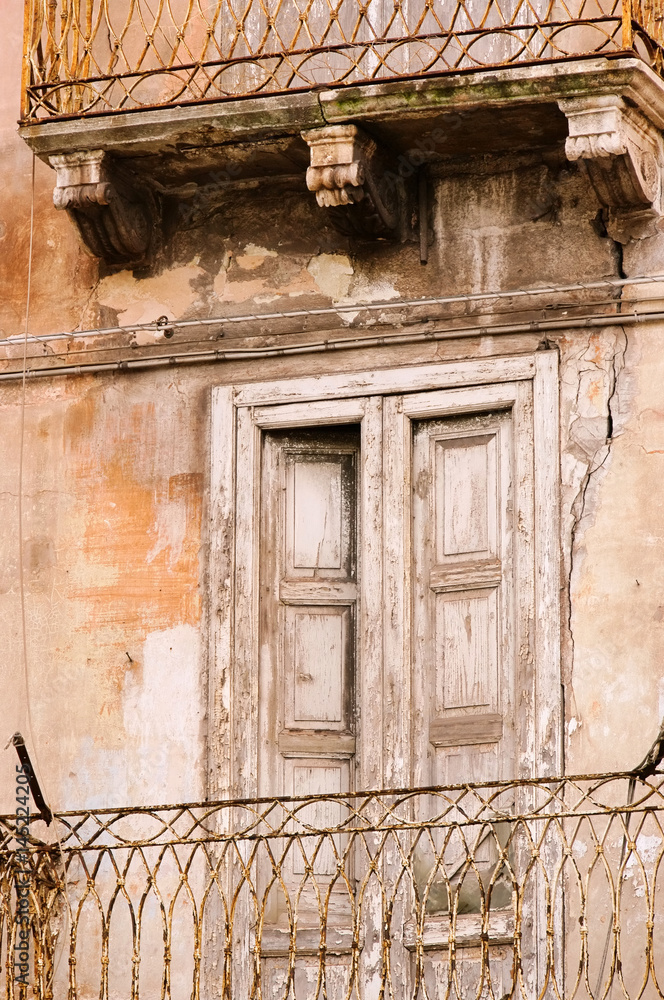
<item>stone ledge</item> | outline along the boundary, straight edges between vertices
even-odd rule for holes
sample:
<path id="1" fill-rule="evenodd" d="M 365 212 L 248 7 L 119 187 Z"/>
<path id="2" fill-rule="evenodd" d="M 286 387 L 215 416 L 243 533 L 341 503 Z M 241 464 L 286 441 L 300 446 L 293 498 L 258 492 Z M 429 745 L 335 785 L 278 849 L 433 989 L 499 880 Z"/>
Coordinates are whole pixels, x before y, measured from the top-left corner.
<path id="1" fill-rule="evenodd" d="M 55 206 L 67 209 L 91 252 L 113 266 L 145 264 L 163 239 L 164 200 L 213 206 L 234 185 L 258 186 L 267 191 L 286 178 L 304 178 L 333 224 L 352 240 L 413 240 L 416 224 L 426 260 L 427 232 L 427 172 L 456 161 L 508 152 L 512 155 L 528 150 L 564 151 L 586 171 L 602 206 L 608 206 L 611 229 L 622 242 L 648 234 L 660 225 L 664 149 L 660 132 L 664 125 L 664 82 L 644 63 L 632 55 L 511 67 L 350 87 L 93 117 L 63 119 L 22 127 L 19 132 L 36 154 L 65 174 L 69 162 L 103 164 L 104 184 L 57 182 Z M 581 134 L 590 115 L 599 130 L 596 135 Z"/>
<path id="2" fill-rule="evenodd" d="M 174 106 L 105 115 L 62 118 L 19 127 L 19 134 L 40 158 L 77 149 L 103 149 L 116 155 L 136 157 L 162 153 L 176 153 L 184 147 L 203 148 L 238 142 L 256 141 L 297 134 L 304 128 L 315 128 L 326 124 L 321 111 L 317 93 L 307 92 L 196 105 Z"/>
<path id="3" fill-rule="evenodd" d="M 397 81 L 325 91 L 320 94 L 320 103 L 325 120 L 330 123 L 350 120 L 383 120 L 388 116 L 424 117 L 448 111 L 470 110 L 478 107 L 554 103 L 564 98 L 620 94 L 642 110 L 660 128 L 664 129 L 664 81 L 644 62 L 632 55 L 609 58 L 582 59 L 453 74 L 437 77 L 422 77 L 407 82 Z"/>
<path id="4" fill-rule="evenodd" d="M 55 154 L 77 150 L 102 149 L 116 155 L 135 157 L 177 152 L 184 148 L 206 148 L 298 136 L 302 130 L 349 122 L 374 125 L 418 122 L 423 127 L 434 121 L 443 121 L 446 114 L 489 107 L 496 108 L 550 105 L 552 113 L 560 115 L 556 105 L 559 100 L 592 95 L 619 95 L 641 110 L 659 128 L 664 129 L 664 82 L 643 61 L 631 56 L 566 61 L 393 81 L 335 89 L 243 99 L 199 105 L 167 107 L 101 116 L 61 119 L 19 127 L 19 132 L 33 151 L 44 160 Z"/>

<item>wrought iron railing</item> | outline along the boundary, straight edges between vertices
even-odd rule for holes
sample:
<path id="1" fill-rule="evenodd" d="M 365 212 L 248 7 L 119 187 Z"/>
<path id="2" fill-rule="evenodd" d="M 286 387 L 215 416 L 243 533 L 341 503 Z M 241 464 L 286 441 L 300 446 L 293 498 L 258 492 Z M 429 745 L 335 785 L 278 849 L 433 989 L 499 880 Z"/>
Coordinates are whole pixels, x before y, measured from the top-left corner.
<path id="1" fill-rule="evenodd" d="M 661 64 L 662 0 L 26 0 L 22 120 L 28 122 L 66 115 L 80 115 L 336 86 L 447 72 L 635 50 L 659 68 Z"/>
<path id="2" fill-rule="evenodd" d="M 627 775 L 614 775 L 348 795 L 61 813 L 49 830 L 37 819 L 22 852 L 14 818 L 2 818 L 0 848 L 0 996 L 79 999 L 192 998 L 319 1000 L 402 998 L 474 1000 L 662 997 L 664 984 L 664 782 L 660 777 L 638 782 L 631 797 Z"/>

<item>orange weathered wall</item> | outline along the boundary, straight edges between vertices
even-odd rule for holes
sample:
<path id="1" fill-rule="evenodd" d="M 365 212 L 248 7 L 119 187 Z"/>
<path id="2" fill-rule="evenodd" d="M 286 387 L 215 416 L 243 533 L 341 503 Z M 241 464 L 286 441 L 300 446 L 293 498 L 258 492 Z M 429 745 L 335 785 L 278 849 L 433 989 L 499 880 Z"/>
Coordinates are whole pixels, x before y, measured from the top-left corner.
<path id="1" fill-rule="evenodd" d="M 206 538 L 210 389 L 222 381 L 367 367 L 470 354 L 531 350 L 540 338 L 529 336 L 424 346 L 418 353 L 384 349 L 302 359 L 134 373 L 79 375 L 28 382 L 25 396 L 24 559 L 30 715 L 22 665 L 17 498 L 22 405 L 20 382 L 0 383 L 0 523 L 0 742 L 20 726 L 31 740 L 48 795 L 57 809 L 200 798 L 205 792 L 206 661 Z M 226 308 L 338 304 L 616 275 L 616 246 L 593 225 L 599 208 L 584 179 L 562 161 L 555 179 L 561 200 L 542 218 L 538 193 L 547 188 L 549 166 L 503 160 L 492 173 L 481 163 L 475 173 L 450 171 L 438 183 L 436 241 L 428 268 L 420 267 L 414 243 L 359 251 L 321 225 L 311 196 L 295 190 L 271 202 L 239 202 L 175 242 L 151 273 L 110 272 L 86 253 L 68 219 L 52 207 L 53 172 L 37 160 L 30 331 L 37 334 L 170 317 L 223 314 Z M 664 711 L 663 504 L 661 498 L 664 455 L 661 328 L 654 326 L 561 336 L 561 417 L 563 676 L 566 697 L 568 768 L 577 771 L 632 766 L 649 744 Z M 0 11 L 4 58 L 0 70 L 0 338 L 22 333 L 26 306 L 32 158 L 17 132 L 22 35 L 21 5 L 9 4 Z M 662 236 L 627 247 L 624 265 L 631 274 L 661 270 Z M 0 757 L 0 812 L 13 809 L 12 752 Z M 56 351 L 85 357 L 85 343 L 60 341 Z M 276 340 L 269 325 L 263 325 L 262 343 Z M 153 334 L 133 340 L 139 348 L 155 341 Z M 613 420 L 613 438 L 607 442 L 608 415 Z"/>

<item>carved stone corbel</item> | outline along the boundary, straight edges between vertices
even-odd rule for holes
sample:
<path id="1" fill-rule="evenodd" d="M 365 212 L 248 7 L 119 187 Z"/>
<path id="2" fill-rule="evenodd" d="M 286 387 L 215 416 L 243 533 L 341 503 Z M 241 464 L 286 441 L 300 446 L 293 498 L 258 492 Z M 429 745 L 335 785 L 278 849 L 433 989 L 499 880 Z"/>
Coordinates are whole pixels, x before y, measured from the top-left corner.
<path id="1" fill-rule="evenodd" d="M 649 230 L 653 232 L 662 216 L 662 177 L 664 169 L 664 143 L 658 130 L 638 111 L 630 107 L 619 96 L 570 98 L 558 102 L 568 119 L 569 135 L 566 141 L 566 155 L 569 160 L 578 162 L 585 171 L 602 205 L 609 210 L 610 223 L 620 241 L 647 235 Z"/>
<path id="2" fill-rule="evenodd" d="M 315 192 L 318 205 L 329 210 L 330 219 L 342 230 L 366 237 L 395 237 L 399 219 L 399 184 L 397 176 L 387 169 L 387 156 L 368 135 L 355 125 L 337 125 L 305 131 L 300 134 L 310 147 L 310 165 L 305 176 L 308 190 Z"/>
<path id="3" fill-rule="evenodd" d="M 49 161 L 57 176 L 53 198 L 56 209 L 67 211 L 75 223 L 85 244 L 94 255 L 113 265 L 136 266 L 145 260 L 154 230 L 155 214 L 152 200 L 138 192 L 113 171 L 107 155 L 103 150 L 90 150 L 49 156 Z"/>

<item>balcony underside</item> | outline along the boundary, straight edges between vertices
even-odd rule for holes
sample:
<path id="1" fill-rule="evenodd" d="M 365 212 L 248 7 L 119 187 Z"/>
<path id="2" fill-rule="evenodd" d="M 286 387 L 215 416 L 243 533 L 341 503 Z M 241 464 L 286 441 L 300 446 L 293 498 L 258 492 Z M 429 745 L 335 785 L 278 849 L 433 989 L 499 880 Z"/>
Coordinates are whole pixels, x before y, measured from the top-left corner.
<path id="1" fill-rule="evenodd" d="M 160 108 L 91 117 L 63 118 L 21 126 L 20 133 L 35 153 L 46 160 L 51 155 L 76 150 L 102 149 L 116 157 L 129 158 L 133 169 L 161 183 L 179 183 L 233 161 L 233 180 L 304 172 L 310 155 L 301 131 L 351 122 L 365 128 L 397 157 L 411 151 L 423 137 L 436 133 L 435 140 L 420 150 L 421 163 L 458 157 L 562 146 L 568 133 L 567 121 L 557 102 L 574 97 L 622 97 L 629 105 L 642 111 L 657 128 L 664 128 L 664 85 L 660 77 L 639 58 L 626 56 L 577 60 L 393 81 L 350 87 Z"/>
<path id="2" fill-rule="evenodd" d="M 417 188 L 435 171 L 457 170 L 470 159 L 503 154 L 581 160 L 602 206 L 608 208 L 616 239 L 642 238 L 660 220 L 664 163 L 664 81 L 639 58 L 625 54 L 611 58 L 580 59 L 329 89 L 100 115 L 59 118 L 21 126 L 20 133 L 34 152 L 56 169 L 55 206 L 69 211 L 90 251 L 114 267 L 148 266 L 172 227 L 212 209 L 237 190 L 275 191 L 274 184 L 292 186 L 308 198 L 310 189 L 334 226 L 353 239 L 411 240 Z"/>
<path id="3" fill-rule="evenodd" d="M 426 192 L 430 173 L 451 160 L 523 151 L 582 161 L 602 206 L 612 211 L 623 240 L 657 224 L 661 213 L 664 110 L 661 23 L 652 0 L 355 0 L 243 0 L 240 10 L 235 0 L 161 0 L 150 7 L 145 0 L 64 0 L 57 17 L 52 0 L 27 0 L 21 134 L 35 153 L 56 169 L 55 206 L 68 211 L 90 251 L 114 267 L 150 266 L 169 231 L 169 212 L 178 226 L 191 200 L 215 201 L 240 185 L 268 188 L 277 178 L 312 192 L 334 226 L 352 240 L 413 239 L 412 219 L 419 218 L 421 259 L 426 259 Z"/>

